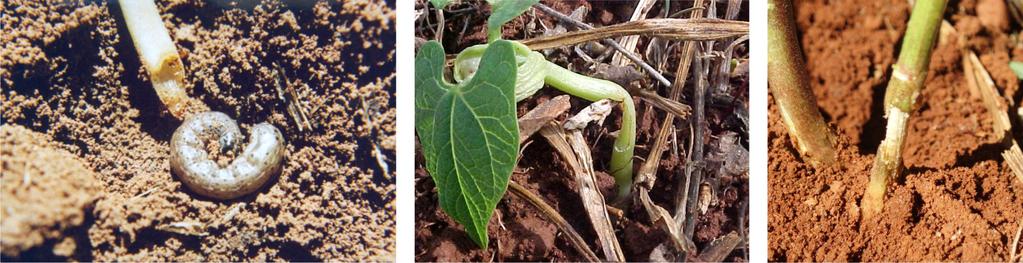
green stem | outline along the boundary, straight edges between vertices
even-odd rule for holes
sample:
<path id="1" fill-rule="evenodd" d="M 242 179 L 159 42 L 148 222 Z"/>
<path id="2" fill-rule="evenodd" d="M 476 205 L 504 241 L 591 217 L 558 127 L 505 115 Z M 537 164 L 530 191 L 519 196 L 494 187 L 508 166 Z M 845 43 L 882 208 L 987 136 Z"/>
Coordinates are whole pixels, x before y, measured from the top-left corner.
<path id="1" fill-rule="evenodd" d="M 615 178 L 618 189 L 617 194 L 617 200 L 624 200 L 630 195 L 633 178 L 633 156 L 635 141 L 636 122 L 635 117 L 635 106 L 632 98 L 626 90 L 613 82 L 581 75 L 549 62 L 548 61 L 547 74 L 545 78 L 546 83 L 564 92 L 590 101 L 594 101 L 607 98 L 622 103 L 623 114 L 621 128 L 617 138 L 614 143 L 610 166 L 611 173 Z"/>
<path id="2" fill-rule="evenodd" d="M 497 30 L 492 30 L 488 31 L 488 43 L 490 43 L 499 39 L 501 39 L 502 32 L 501 32 L 500 28 L 497 28 Z"/>
<path id="3" fill-rule="evenodd" d="M 917 99 L 926 77 L 932 50 L 936 42 L 938 32 L 946 4 L 946 0 L 917 0 L 912 12 L 905 35 L 897 63 L 893 67 L 892 76 L 889 81 L 885 96 L 884 106 L 888 123 L 885 140 L 881 142 L 871 171 L 870 180 L 861 203 L 864 218 L 869 219 L 880 213 L 883 207 L 888 179 L 897 175 L 902 167 L 902 150 L 908 122 L 908 117 L 915 108 Z"/>
<path id="4" fill-rule="evenodd" d="M 785 124 L 799 153 L 813 165 L 818 168 L 829 166 L 835 161 L 834 142 L 834 136 L 824 120 L 818 108 L 815 97 L 810 88 L 806 66 L 796 33 L 797 30 L 793 14 L 794 8 L 791 0 L 769 0 L 768 13 L 768 41 L 769 45 L 768 70 L 769 86 L 773 94 Z"/>

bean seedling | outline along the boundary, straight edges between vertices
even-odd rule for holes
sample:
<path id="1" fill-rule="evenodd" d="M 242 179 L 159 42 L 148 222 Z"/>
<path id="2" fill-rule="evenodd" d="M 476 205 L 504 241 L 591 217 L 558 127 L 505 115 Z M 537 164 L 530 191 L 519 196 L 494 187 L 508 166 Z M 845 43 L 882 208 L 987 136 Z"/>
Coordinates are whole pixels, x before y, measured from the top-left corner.
<path id="1" fill-rule="evenodd" d="M 488 22 L 489 43 L 468 48 L 457 55 L 454 64 L 454 85 L 444 80 L 444 52 L 440 43 L 432 40 L 423 46 L 416 58 L 416 125 L 427 167 L 437 186 L 441 206 L 452 218 L 464 225 L 472 240 L 485 249 L 488 244 L 486 226 L 499 200 L 504 194 L 517 158 L 518 142 L 518 130 L 515 112 L 515 103 L 529 97 L 546 84 L 570 94 L 592 101 L 607 99 L 623 103 L 622 127 L 615 142 L 610 167 L 616 180 L 619 198 L 628 197 L 632 182 L 632 159 L 635 140 L 635 110 L 631 96 L 620 86 L 610 81 L 583 76 L 548 61 L 542 55 L 515 41 L 500 40 L 500 26 L 523 12 L 538 1 L 495 1 L 490 1 L 494 10 Z M 445 1 L 432 1 L 438 9 L 443 7 Z"/>
<path id="2" fill-rule="evenodd" d="M 628 92 L 616 83 L 606 80 L 589 77 L 571 71 L 548 61 L 539 52 L 533 51 L 521 43 L 510 41 L 518 63 L 517 76 L 515 87 L 515 101 L 518 102 L 530 97 L 546 84 L 556 88 L 566 93 L 591 101 L 607 99 L 622 103 L 623 114 L 621 131 L 615 142 L 610 167 L 616 181 L 619 200 L 628 196 L 631 190 L 632 178 L 632 155 L 635 142 L 635 106 Z M 454 62 L 454 80 L 460 83 L 472 78 L 481 63 L 481 56 L 488 44 L 484 44 L 467 48 L 457 55 Z"/>

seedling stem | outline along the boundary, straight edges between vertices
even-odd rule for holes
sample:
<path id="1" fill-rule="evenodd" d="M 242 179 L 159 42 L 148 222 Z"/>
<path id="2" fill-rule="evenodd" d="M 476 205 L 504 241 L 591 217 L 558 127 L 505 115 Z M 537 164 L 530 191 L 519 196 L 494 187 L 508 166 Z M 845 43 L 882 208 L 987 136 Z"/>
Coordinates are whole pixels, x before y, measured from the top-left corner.
<path id="1" fill-rule="evenodd" d="M 796 27 L 793 15 L 793 5 L 791 0 L 770 0 L 769 5 L 768 25 L 769 45 L 769 84 L 775 100 L 780 110 L 783 120 L 798 151 L 812 165 L 819 168 L 830 165 L 836 160 L 833 146 L 834 136 L 824 120 L 817 106 L 815 97 L 810 88 L 807 71 L 798 39 L 796 35 Z"/>
<path id="2" fill-rule="evenodd" d="M 182 61 L 153 0 L 120 0 L 119 4 L 124 16 L 125 22 L 141 61 L 145 67 L 156 92 L 171 114 L 177 118 L 183 119 L 190 99 L 184 89 L 185 72 Z"/>
<path id="3" fill-rule="evenodd" d="M 893 67 L 892 75 L 886 90 L 884 106 L 888 123 L 885 139 L 881 142 L 871 171 L 870 180 L 861 203 L 864 219 L 869 219 L 880 213 L 883 207 L 888 179 L 898 174 L 902 166 L 902 152 L 909 114 L 915 109 L 920 90 L 926 77 L 932 50 L 936 40 L 947 0 L 917 0 L 912 11 L 897 63 Z"/>

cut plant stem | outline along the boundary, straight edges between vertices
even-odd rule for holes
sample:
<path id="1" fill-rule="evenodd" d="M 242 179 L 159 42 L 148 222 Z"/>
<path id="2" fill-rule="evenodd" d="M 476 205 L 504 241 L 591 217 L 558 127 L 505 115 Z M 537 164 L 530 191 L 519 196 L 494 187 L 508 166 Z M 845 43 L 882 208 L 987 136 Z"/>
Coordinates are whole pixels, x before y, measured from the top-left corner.
<path id="1" fill-rule="evenodd" d="M 820 168 L 831 165 L 835 161 L 834 142 L 834 136 L 824 120 L 818 108 L 815 97 L 810 88 L 806 66 L 796 33 L 796 28 L 793 12 L 793 5 L 791 0 L 769 0 L 768 26 L 769 44 L 768 74 L 769 85 L 784 122 L 795 145 L 802 157 L 815 167 Z"/>
<path id="2" fill-rule="evenodd" d="M 909 114 L 915 109 L 917 99 L 926 77 L 932 50 L 936 40 L 947 0 L 918 0 L 915 4 L 910 18 L 897 63 L 893 66 L 892 77 L 889 81 L 885 96 L 884 106 L 888 120 L 886 136 L 879 146 L 866 191 L 861 202 L 863 219 L 869 219 L 879 214 L 883 207 L 888 179 L 898 174 L 902 166 L 902 152 Z"/>
<path id="3" fill-rule="evenodd" d="M 145 67 L 156 92 L 171 114 L 180 119 L 184 118 L 189 100 L 183 88 L 185 72 L 182 61 L 153 0 L 120 0 L 119 3 L 124 16 L 125 22 L 141 61 Z"/>

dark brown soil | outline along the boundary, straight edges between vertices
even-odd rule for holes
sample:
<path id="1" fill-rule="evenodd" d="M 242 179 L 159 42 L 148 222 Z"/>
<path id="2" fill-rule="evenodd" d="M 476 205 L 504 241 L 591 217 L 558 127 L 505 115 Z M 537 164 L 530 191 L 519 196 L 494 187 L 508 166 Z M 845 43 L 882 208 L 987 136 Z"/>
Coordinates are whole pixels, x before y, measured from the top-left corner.
<path id="1" fill-rule="evenodd" d="M 881 108 L 884 92 L 910 12 L 906 1 L 797 1 L 797 19 L 814 91 L 821 109 L 840 137 L 839 160 L 833 168 L 816 170 L 804 164 L 793 147 L 772 100 L 769 116 L 769 260 L 776 261 L 1004 261 L 1008 260 L 1011 240 L 1023 220 L 1023 183 L 1016 179 L 999 154 L 1004 148 L 995 140 L 989 115 L 980 99 L 969 94 L 962 70 L 960 44 L 974 50 L 993 77 L 1001 93 L 1019 103 L 1018 81 L 1008 68 L 1008 59 L 1020 60 L 1023 47 L 1012 43 L 1007 32 L 983 26 L 977 16 L 978 2 L 968 0 L 949 3 L 945 16 L 966 39 L 967 43 L 952 41 L 938 45 L 934 51 L 927 80 L 920 98 L 920 108 L 911 115 L 906 143 L 903 175 L 891 181 L 882 216 L 870 222 L 860 221 L 859 205 L 877 147 L 884 135 L 884 120 Z M 1010 29 L 1018 32 L 1019 24 Z"/>
<path id="2" fill-rule="evenodd" d="M 281 174 L 255 193 L 230 201 L 211 200 L 189 191 L 169 169 L 169 139 L 181 122 L 167 113 L 144 73 L 116 1 L 53 2 L 31 1 L 5 1 L 0 8 L 0 26 L 3 30 L 0 54 L 0 122 L 6 130 L 28 129 L 53 149 L 75 156 L 41 161 L 67 163 L 61 159 L 75 159 L 96 176 L 100 188 L 92 201 L 71 213 L 54 206 L 55 215 L 73 215 L 61 220 L 41 220 L 39 229 L 61 230 L 58 235 L 43 233 L 46 240 L 26 249 L 7 250 L 7 243 L 23 242 L 20 236 L 7 235 L 8 220 L 35 214 L 3 215 L 3 261 L 41 260 L 54 261 L 243 261 L 394 260 L 394 171 L 382 167 L 394 167 L 394 4 L 377 1 L 300 1 L 284 4 L 277 0 L 228 5 L 226 1 L 177 0 L 156 2 L 185 64 L 187 95 L 237 120 L 244 130 L 264 120 L 281 130 L 286 142 L 286 157 Z M 301 131 L 286 110 L 289 102 L 279 99 L 276 84 L 286 76 L 297 100 L 307 107 L 312 128 Z M 32 190 L 33 198 L 3 198 L 4 209 L 40 198 L 69 198 L 50 192 Z M 20 166 L 4 164 L 2 172 L 5 192 L 11 180 L 21 182 Z M 33 158 L 17 151 L 4 153 L 4 161 Z M 40 178 L 24 188 L 30 190 L 49 182 Z M 383 165 L 378 164 L 374 149 L 380 149 Z M 284 76 L 277 74 L 273 63 L 281 66 Z M 76 214 L 85 214 L 80 223 L 74 220 Z"/>
<path id="3" fill-rule="evenodd" d="M 416 259 L 420 261 L 579 261 L 583 259 L 562 232 L 534 206 L 510 192 L 501 200 L 489 224 L 490 247 L 484 251 L 469 239 L 463 228 L 440 209 L 434 184 L 423 164 L 422 156 L 417 151 L 416 190 Z M 522 157 L 511 179 L 539 196 L 559 213 L 588 242 L 588 246 L 603 258 L 596 235 L 586 213 L 570 170 L 551 146 L 539 136 L 534 136 L 522 149 Z M 720 176 L 708 168 L 704 176 L 705 180 L 715 179 L 717 203 L 699 216 L 693 241 L 702 250 L 712 240 L 733 231 L 745 231 L 745 217 L 748 189 L 746 178 Z M 668 241 L 666 233 L 653 225 L 639 205 L 635 205 L 620 219 L 612 215 L 612 223 L 627 260 L 648 261 L 653 248 Z M 471 10 L 446 14 L 445 48 L 449 54 L 454 54 L 466 47 L 486 42 L 486 19 L 491 9 L 483 2 L 467 1 L 450 6 L 446 10 Z M 735 117 L 740 107 L 744 110 L 748 96 L 745 78 L 735 79 L 734 99 L 740 102 L 707 107 L 706 143 L 706 153 L 710 154 L 724 133 L 739 133 L 745 146 L 745 129 Z M 618 110 L 601 126 L 588 128 L 584 134 L 593 154 L 599 187 L 606 199 L 614 196 L 614 179 L 606 173 L 613 140 L 608 133 L 618 130 Z M 632 1 L 540 1 L 563 13 L 570 14 L 576 7 L 585 6 L 592 10 L 582 20 L 596 26 L 615 24 L 628 20 L 636 3 Z M 680 181 L 686 167 L 685 152 L 669 151 L 665 152 L 657 173 L 657 182 L 651 196 L 655 203 L 673 212 L 676 181 Z M 554 28 L 558 21 L 538 10 L 529 11 L 504 26 L 503 33 L 505 39 L 523 39 L 541 36 L 546 28 Z M 637 157 L 647 156 L 664 114 L 660 109 L 648 110 L 647 102 L 636 99 L 638 115 Z M 546 55 L 549 60 L 591 76 L 600 74 L 585 67 L 589 64 L 567 49 L 552 51 Z M 523 114 L 541 102 L 563 93 L 553 88 L 545 88 L 532 98 L 518 103 L 519 115 Z M 434 39 L 433 11 L 432 7 L 417 24 L 416 38 Z M 691 136 L 687 122 L 676 119 L 680 151 L 685 148 Z M 727 257 L 727 261 L 746 261 L 745 241 Z M 571 110 L 559 117 L 562 121 L 590 103 L 573 97 Z M 690 78 L 682 103 L 691 104 L 691 91 L 696 83 Z M 686 1 L 673 2 L 671 9 L 676 11 L 688 8 L 691 3 Z M 671 62 L 664 71 L 669 79 L 674 79 L 675 62 Z M 650 13 L 651 18 L 660 12 L 661 4 L 656 4 Z M 426 1 L 417 1 L 417 9 L 426 8 Z M 653 81 L 643 74 L 644 86 Z M 640 48 L 650 39 L 641 38 Z M 678 61 L 678 56 L 671 56 L 668 61 Z M 661 87 L 661 94 L 667 94 L 667 88 Z M 644 160 L 638 158 L 636 162 L 637 168 Z M 693 259 L 699 254 L 691 253 L 688 258 Z"/>

